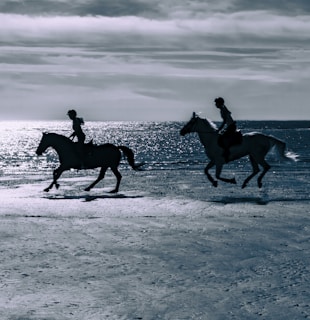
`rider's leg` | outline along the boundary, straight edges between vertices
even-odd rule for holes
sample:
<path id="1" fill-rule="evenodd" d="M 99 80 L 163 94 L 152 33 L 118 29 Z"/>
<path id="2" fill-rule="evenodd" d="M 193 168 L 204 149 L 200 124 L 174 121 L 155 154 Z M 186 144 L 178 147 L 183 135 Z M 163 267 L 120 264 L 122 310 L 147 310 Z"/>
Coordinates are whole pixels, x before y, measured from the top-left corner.
<path id="1" fill-rule="evenodd" d="M 84 158 L 85 160 L 85 156 L 84 143 L 79 142 L 77 145 L 77 151 L 80 163 L 80 165 L 81 169 L 85 169 L 86 168 Z"/>

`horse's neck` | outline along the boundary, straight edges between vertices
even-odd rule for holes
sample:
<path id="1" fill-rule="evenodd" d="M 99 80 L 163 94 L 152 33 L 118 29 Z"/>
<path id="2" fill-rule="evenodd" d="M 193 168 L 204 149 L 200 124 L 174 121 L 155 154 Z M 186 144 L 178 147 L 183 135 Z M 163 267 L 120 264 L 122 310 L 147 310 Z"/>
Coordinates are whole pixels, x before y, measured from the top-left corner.
<path id="1" fill-rule="evenodd" d="M 55 133 L 55 141 L 51 143 L 51 145 L 56 151 L 59 155 L 64 152 L 67 152 L 75 144 L 70 139 L 66 137 L 61 135 L 56 135 Z"/>
<path id="2" fill-rule="evenodd" d="M 218 139 L 216 132 L 198 132 L 198 135 L 201 142 L 204 146 L 206 148 L 208 148 L 215 144 L 217 144 L 217 137 Z"/>
<path id="3" fill-rule="evenodd" d="M 201 142 L 206 148 L 212 146 L 214 143 L 215 141 L 217 144 L 217 140 L 218 136 L 215 127 L 214 128 L 211 122 L 211 124 L 205 119 L 203 120 L 201 120 L 198 127 L 197 126 L 197 131 L 199 138 Z"/>

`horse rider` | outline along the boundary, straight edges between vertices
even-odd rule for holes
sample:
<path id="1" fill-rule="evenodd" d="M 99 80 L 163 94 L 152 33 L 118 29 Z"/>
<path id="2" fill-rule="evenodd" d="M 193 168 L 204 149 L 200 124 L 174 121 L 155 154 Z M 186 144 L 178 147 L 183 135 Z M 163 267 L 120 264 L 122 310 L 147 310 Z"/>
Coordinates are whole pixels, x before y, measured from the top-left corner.
<path id="1" fill-rule="evenodd" d="M 219 128 L 218 130 L 219 134 L 219 138 L 218 142 L 220 146 L 224 149 L 223 155 L 226 163 L 230 160 L 228 160 L 230 154 L 230 150 L 229 149 L 233 142 L 234 136 L 237 130 L 236 122 L 233 119 L 230 112 L 225 105 L 225 100 L 221 97 L 219 97 L 214 100 L 216 108 L 220 109 L 220 114 L 222 119 L 222 123 Z"/>
<path id="2" fill-rule="evenodd" d="M 81 169 L 85 168 L 84 163 L 84 144 L 86 136 L 85 135 L 81 127 L 84 123 L 84 122 L 83 118 L 81 118 L 77 117 L 77 112 L 73 109 L 72 109 L 67 112 L 67 114 L 72 121 L 72 125 L 73 133 L 71 134 L 69 138 L 73 140 L 76 136 L 77 138 L 77 149 L 81 164 Z"/>

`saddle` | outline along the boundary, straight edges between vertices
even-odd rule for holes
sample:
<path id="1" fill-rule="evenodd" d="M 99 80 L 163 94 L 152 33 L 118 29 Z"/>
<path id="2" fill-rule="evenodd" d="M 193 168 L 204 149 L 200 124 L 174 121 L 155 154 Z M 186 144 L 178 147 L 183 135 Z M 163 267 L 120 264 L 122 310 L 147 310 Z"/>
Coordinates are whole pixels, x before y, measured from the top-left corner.
<path id="1" fill-rule="evenodd" d="M 83 145 L 87 148 L 85 149 L 89 149 L 92 148 L 96 146 L 93 142 L 93 139 L 91 140 L 87 143 Z"/>
<path id="2" fill-rule="evenodd" d="M 77 142 L 75 142 L 75 147 L 77 151 L 82 158 L 85 158 L 92 155 L 93 151 L 93 150 L 96 146 L 93 142 L 93 140 L 92 140 L 85 144 L 83 144 L 83 145 Z"/>
<path id="3" fill-rule="evenodd" d="M 224 133 L 219 135 L 218 142 L 219 146 L 225 149 L 235 145 L 238 145 L 242 143 L 243 138 L 242 134 L 240 130 L 237 130 L 233 132 L 224 132 Z"/>
<path id="4" fill-rule="evenodd" d="M 240 130 L 237 130 L 232 136 L 231 141 L 231 145 L 238 145 L 242 143 L 243 137 L 243 136 Z"/>

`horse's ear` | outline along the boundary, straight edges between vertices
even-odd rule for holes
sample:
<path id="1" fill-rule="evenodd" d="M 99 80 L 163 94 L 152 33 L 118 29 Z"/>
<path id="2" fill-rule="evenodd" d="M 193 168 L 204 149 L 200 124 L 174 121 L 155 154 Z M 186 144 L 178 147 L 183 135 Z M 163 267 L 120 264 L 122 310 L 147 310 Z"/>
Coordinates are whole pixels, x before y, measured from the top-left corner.
<path id="1" fill-rule="evenodd" d="M 197 113 L 193 112 L 192 118 L 196 118 L 196 114 Z"/>

